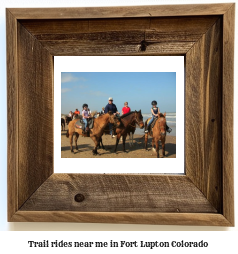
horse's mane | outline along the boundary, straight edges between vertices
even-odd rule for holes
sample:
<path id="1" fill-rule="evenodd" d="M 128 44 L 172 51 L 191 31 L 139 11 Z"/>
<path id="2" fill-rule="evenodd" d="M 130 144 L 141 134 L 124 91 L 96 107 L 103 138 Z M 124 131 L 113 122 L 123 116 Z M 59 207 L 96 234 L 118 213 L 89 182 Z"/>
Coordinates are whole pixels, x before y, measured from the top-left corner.
<path id="1" fill-rule="evenodd" d="M 160 117 L 161 117 L 165 118 L 164 114 L 160 113 L 159 116 Z"/>
<path id="2" fill-rule="evenodd" d="M 122 119 L 133 113 L 135 113 L 135 111 L 131 111 L 131 112 L 124 114 L 121 116 L 119 117 Z"/>

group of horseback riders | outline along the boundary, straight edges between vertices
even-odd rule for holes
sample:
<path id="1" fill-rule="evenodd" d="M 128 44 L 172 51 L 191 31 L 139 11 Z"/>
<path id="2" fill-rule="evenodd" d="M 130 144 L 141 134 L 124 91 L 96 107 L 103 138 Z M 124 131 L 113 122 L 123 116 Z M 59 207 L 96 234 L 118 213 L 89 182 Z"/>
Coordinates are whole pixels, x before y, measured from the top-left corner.
<path id="1" fill-rule="evenodd" d="M 90 109 L 88 108 L 88 104 L 84 103 L 82 106 L 82 121 L 84 124 L 83 131 L 85 132 L 89 132 L 88 121 L 91 117 L 92 118 Z M 145 127 L 145 133 L 148 133 L 149 128 L 153 121 L 157 119 L 160 114 L 160 111 L 155 100 L 154 99 L 151 103 L 152 107 L 151 109 L 152 117 L 148 123 Z M 115 104 L 113 102 L 113 98 L 109 96 L 108 103 L 105 107 L 105 109 L 103 106 L 101 113 L 99 114 L 105 114 L 109 112 L 110 111 L 115 115 L 119 117 L 120 115 Z M 128 102 L 125 102 L 121 113 L 122 115 L 131 112 L 131 110 L 129 106 L 128 107 Z M 115 136 L 113 132 L 113 124 L 109 122 L 109 128 L 111 137 L 114 138 Z M 172 129 L 166 125 L 166 131 L 170 133 Z M 79 115 L 80 113 L 78 109 L 76 109 L 76 110 L 73 114 L 75 115 Z M 71 110 L 70 114 L 72 114 Z"/>
<path id="2" fill-rule="evenodd" d="M 113 137 L 116 137 L 116 143 L 114 151 L 115 153 L 117 150 L 118 141 L 122 139 L 123 145 L 123 150 L 125 153 L 125 141 L 128 133 L 130 137 L 132 142 L 129 142 L 129 144 L 133 144 L 133 135 L 135 131 L 137 124 L 141 130 L 145 128 L 145 149 L 147 150 L 148 133 L 152 138 L 152 147 L 156 146 L 157 157 L 159 158 L 159 148 L 158 143 L 160 139 L 162 143 L 162 156 L 165 156 L 165 145 L 166 131 L 171 133 L 172 129 L 167 126 L 165 116 L 166 118 L 166 113 L 162 114 L 157 106 L 157 102 L 152 100 L 152 109 L 151 107 L 152 118 L 144 122 L 141 110 L 137 111 L 131 111 L 130 107 L 128 107 L 128 102 L 125 102 L 120 115 L 116 106 L 113 102 L 113 98 L 109 97 L 107 105 L 103 108 L 101 113 L 97 113 L 100 117 L 95 117 L 94 111 L 91 113 L 88 107 L 88 104 L 84 103 L 82 106 L 82 115 L 78 115 L 80 119 L 76 119 L 69 123 L 68 128 L 66 135 L 70 140 L 71 152 L 74 152 L 73 147 L 73 136 L 75 133 L 75 147 L 77 151 L 78 149 L 77 141 L 80 134 L 85 137 L 91 137 L 95 145 L 93 150 L 93 154 L 98 154 L 97 149 L 101 143 L 103 150 L 102 135 L 105 134 L 109 134 Z M 150 129 L 147 127 L 151 127 Z"/>

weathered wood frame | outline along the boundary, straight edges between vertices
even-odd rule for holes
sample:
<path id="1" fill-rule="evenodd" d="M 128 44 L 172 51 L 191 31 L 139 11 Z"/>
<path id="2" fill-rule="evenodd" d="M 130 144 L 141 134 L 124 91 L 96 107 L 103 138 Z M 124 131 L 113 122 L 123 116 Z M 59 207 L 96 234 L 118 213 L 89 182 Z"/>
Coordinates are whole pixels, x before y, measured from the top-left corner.
<path id="1" fill-rule="evenodd" d="M 34 221 L 126 223 L 177 225 L 197 225 L 234 226 L 233 161 L 233 83 L 234 61 L 234 30 L 235 4 L 211 4 L 207 5 L 184 5 L 92 8 L 6 9 L 7 33 L 7 87 L 8 109 L 8 220 L 12 222 L 27 222 Z M 51 116 L 53 112 L 53 55 L 129 55 L 142 56 L 139 60 L 143 62 L 143 55 L 184 55 L 186 60 L 185 139 L 185 161 L 186 175 L 145 175 L 53 174 L 53 120 Z M 74 196 L 79 193 L 85 197 L 84 202 L 76 202 Z M 159 164 L 159 159 L 154 159 L 152 163 Z"/>

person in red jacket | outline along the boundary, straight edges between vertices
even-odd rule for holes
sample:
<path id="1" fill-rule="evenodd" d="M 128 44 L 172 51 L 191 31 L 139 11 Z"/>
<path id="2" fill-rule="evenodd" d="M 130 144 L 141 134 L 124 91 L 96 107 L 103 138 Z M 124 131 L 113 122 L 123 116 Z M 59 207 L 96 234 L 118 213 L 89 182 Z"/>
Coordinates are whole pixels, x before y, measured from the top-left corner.
<path id="1" fill-rule="evenodd" d="M 129 113 L 131 110 L 129 106 L 128 108 L 128 102 L 126 102 L 125 101 L 124 106 L 122 109 L 122 115 Z"/>
<path id="2" fill-rule="evenodd" d="M 80 113 L 80 112 L 77 108 L 74 113 L 75 115 L 79 115 Z"/>

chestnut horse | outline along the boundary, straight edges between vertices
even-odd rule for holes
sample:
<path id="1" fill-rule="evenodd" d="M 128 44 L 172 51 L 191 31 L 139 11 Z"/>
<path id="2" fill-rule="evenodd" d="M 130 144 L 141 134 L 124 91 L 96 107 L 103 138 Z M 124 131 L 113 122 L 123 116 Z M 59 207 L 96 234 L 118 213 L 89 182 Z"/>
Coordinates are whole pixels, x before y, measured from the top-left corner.
<path id="1" fill-rule="evenodd" d="M 114 152 L 116 152 L 119 141 L 121 136 L 123 137 L 123 150 L 125 153 L 125 142 L 127 134 L 131 135 L 130 134 L 130 132 L 134 131 L 136 127 L 136 123 L 142 130 L 144 128 L 143 117 L 141 111 L 141 110 L 137 111 L 133 111 L 123 115 L 120 118 L 121 124 L 120 126 L 116 128 L 115 132 L 117 137 L 116 140 L 116 144 Z"/>
<path id="2" fill-rule="evenodd" d="M 148 133 L 145 133 L 145 149 L 147 150 L 148 135 L 149 133 L 151 137 L 152 135 L 152 149 L 154 149 L 154 143 L 156 146 L 157 158 L 159 158 L 159 140 L 161 140 L 162 146 L 162 157 L 166 156 L 165 155 L 165 149 L 166 131 L 166 118 L 165 120 L 166 113 L 162 114 L 161 112 L 158 118 L 155 123 L 154 127 L 151 129 L 150 129 Z M 145 126 L 147 126 L 148 121 L 152 118 L 150 118 L 145 122 Z"/>
<path id="3" fill-rule="evenodd" d="M 120 121 L 110 112 L 94 119 L 94 121 L 93 128 L 89 130 L 90 137 L 91 137 L 95 144 L 95 146 L 93 150 L 93 154 L 98 154 L 97 151 L 97 147 L 101 139 L 101 137 L 105 128 L 108 124 L 109 122 L 115 124 L 120 124 Z M 82 129 L 76 128 L 75 125 L 78 120 L 79 119 L 75 119 L 70 122 L 68 126 L 68 130 L 67 131 L 66 136 L 69 137 L 70 141 L 71 152 L 75 152 L 73 150 L 73 136 L 75 133 L 75 145 L 77 151 L 78 149 L 77 142 L 79 135 L 86 137 L 88 137 L 88 133 L 83 133 Z"/>

